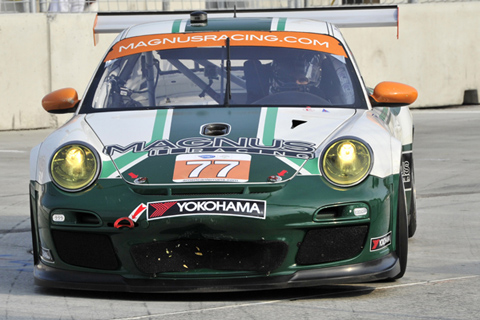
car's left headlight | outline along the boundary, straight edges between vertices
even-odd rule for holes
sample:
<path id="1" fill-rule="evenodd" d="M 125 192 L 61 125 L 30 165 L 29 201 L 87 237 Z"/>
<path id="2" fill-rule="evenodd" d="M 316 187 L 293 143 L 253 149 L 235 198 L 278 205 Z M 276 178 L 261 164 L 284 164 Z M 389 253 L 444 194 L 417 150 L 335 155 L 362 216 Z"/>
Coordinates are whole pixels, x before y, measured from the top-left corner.
<path id="1" fill-rule="evenodd" d="M 79 143 L 73 143 L 62 147 L 56 151 L 51 161 L 50 172 L 53 181 L 61 190 L 73 192 L 82 190 L 90 186 L 95 180 L 99 171 L 99 164 L 98 157 L 93 149 Z"/>
<path id="2" fill-rule="evenodd" d="M 337 186 L 346 187 L 355 185 L 361 182 L 368 175 L 371 170 L 373 162 L 373 155 L 369 145 L 355 138 L 342 138 L 335 141 L 326 148 L 322 155 L 320 168 L 325 178 L 331 183 Z"/>

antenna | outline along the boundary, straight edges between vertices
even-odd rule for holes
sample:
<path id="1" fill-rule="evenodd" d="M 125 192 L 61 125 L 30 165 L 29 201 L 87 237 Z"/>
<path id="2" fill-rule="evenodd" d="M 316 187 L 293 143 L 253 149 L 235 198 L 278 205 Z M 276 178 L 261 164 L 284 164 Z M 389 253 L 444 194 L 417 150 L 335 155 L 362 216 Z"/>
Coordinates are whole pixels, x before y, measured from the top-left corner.
<path id="1" fill-rule="evenodd" d="M 235 0 L 234 9 L 234 18 L 238 17 L 236 15 L 236 2 Z"/>

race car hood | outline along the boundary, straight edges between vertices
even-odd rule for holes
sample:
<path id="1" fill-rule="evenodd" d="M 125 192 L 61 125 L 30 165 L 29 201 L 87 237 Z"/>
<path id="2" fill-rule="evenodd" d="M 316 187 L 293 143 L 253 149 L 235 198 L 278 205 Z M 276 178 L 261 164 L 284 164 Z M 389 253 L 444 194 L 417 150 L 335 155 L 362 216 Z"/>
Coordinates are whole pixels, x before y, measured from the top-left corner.
<path id="1" fill-rule="evenodd" d="M 86 120 L 104 145 L 103 153 L 110 157 L 111 161 L 103 162 L 101 178 L 116 178 L 120 176 L 129 183 L 155 185 L 197 183 L 259 183 L 284 181 L 296 175 L 304 166 L 307 160 L 318 174 L 318 167 L 315 152 L 319 145 L 335 130 L 356 113 L 354 109 L 288 108 L 264 107 L 266 108 L 196 108 L 111 112 L 103 112 L 86 115 Z"/>

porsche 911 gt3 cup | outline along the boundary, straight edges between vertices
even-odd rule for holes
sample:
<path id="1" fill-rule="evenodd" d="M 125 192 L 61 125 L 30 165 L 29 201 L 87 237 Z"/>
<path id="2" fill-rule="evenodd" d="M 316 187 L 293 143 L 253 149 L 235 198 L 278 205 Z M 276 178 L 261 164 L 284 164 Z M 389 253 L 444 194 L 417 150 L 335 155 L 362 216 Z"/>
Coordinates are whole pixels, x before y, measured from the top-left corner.
<path id="1" fill-rule="evenodd" d="M 406 271 L 408 238 L 415 232 L 416 224 L 413 159 L 413 124 L 408 105 L 416 100 L 416 89 L 398 83 L 382 82 L 372 90 L 365 86 L 351 54 L 338 28 L 327 22 L 298 18 L 264 17 L 211 18 L 197 12 L 193 17 L 147 23 L 129 27 L 120 33 L 102 60 L 81 102 L 74 89 L 60 89 L 44 97 L 43 108 L 52 113 L 73 112 L 73 118 L 31 151 L 30 192 L 35 284 L 63 288 L 148 292 L 253 290 L 359 282 L 401 278 Z"/>

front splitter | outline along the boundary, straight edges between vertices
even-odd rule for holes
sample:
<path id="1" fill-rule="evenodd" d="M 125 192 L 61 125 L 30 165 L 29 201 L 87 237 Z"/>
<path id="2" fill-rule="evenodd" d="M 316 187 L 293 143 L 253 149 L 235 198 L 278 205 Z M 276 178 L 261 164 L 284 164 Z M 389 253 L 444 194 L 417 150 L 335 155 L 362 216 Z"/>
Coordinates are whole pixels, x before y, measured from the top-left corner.
<path id="1" fill-rule="evenodd" d="M 246 291 L 278 289 L 319 286 L 326 285 L 371 282 L 386 279 L 393 279 L 400 271 L 399 261 L 394 252 L 379 259 L 363 263 L 343 266 L 298 271 L 290 275 L 252 277 L 193 279 L 180 278 L 170 279 L 159 278 L 143 279 L 129 279 L 120 275 L 62 270 L 48 266 L 40 262 L 34 267 L 35 284 L 40 286 L 53 288 L 98 291 L 139 292 L 223 292 Z"/>

